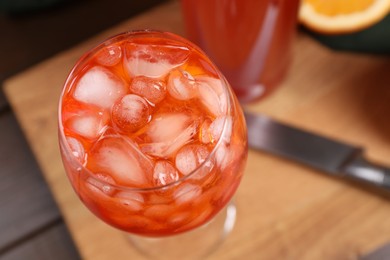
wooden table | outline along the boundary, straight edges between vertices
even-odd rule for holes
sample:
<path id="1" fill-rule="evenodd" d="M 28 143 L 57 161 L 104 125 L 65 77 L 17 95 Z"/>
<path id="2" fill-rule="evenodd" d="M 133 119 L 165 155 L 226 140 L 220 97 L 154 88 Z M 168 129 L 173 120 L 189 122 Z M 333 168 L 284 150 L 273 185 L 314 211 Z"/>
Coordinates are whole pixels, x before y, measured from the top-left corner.
<path id="1" fill-rule="evenodd" d="M 235 229 L 211 259 L 355 259 L 390 240 L 390 196 L 367 187 L 329 177 L 307 168 L 273 156 L 255 151 L 250 151 L 245 176 L 237 193 L 239 215 Z M 257 104 L 249 105 L 246 109 L 267 114 L 282 121 L 335 138 L 368 148 L 368 157 L 376 162 L 389 163 L 390 151 L 390 81 L 389 75 L 390 59 L 385 57 L 334 52 L 318 44 L 306 35 L 299 33 L 294 44 L 294 61 L 287 79 L 272 96 Z M 105 38 L 122 31 L 146 27 L 172 31 L 184 35 L 178 2 L 172 1 L 115 27 L 12 78 L 5 82 L 5 91 L 54 195 L 83 259 L 143 259 L 130 245 L 122 233 L 106 225 L 90 213 L 80 202 L 71 188 L 62 166 L 57 143 L 57 103 L 60 91 L 68 72 L 81 54 Z"/>

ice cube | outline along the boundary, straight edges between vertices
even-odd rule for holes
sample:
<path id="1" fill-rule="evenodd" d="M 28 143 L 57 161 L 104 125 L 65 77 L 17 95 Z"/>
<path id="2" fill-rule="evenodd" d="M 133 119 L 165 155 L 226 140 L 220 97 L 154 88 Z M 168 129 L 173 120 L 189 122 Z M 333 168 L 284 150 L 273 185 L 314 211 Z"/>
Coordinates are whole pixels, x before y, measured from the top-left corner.
<path id="1" fill-rule="evenodd" d="M 177 154 L 175 159 L 175 163 L 176 167 L 182 174 L 187 175 L 194 171 L 196 169 L 206 160 L 210 153 L 206 146 L 202 145 L 195 144 L 191 144 L 183 147 L 179 150 Z M 206 162 L 205 168 L 206 167 L 211 167 L 211 162 Z"/>
<path id="2" fill-rule="evenodd" d="M 144 198 L 143 197 L 140 193 L 125 191 L 119 191 L 115 196 L 120 204 L 124 206 L 125 208 L 130 210 L 133 211 L 139 211 L 143 209 L 144 202 Z"/>
<path id="3" fill-rule="evenodd" d="M 227 166 L 231 163 L 232 155 L 233 151 L 230 146 L 229 146 L 224 143 L 220 143 L 222 144 L 215 148 L 216 149 L 215 154 L 215 160 L 217 165 L 220 169 L 221 171 L 225 170 Z"/>
<path id="4" fill-rule="evenodd" d="M 206 118 L 201 125 L 199 133 L 199 138 L 201 142 L 205 144 L 209 144 L 213 139 L 213 138 L 210 132 L 210 126 L 212 122 L 209 118 Z"/>
<path id="5" fill-rule="evenodd" d="M 177 171 L 174 167 L 169 161 L 164 160 L 160 160 L 155 163 L 153 174 L 154 184 L 156 186 L 162 186 L 176 181 L 179 179 L 179 175 Z"/>
<path id="6" fill-rule="evenodd" d="M 190 202 L 195 200 L 202 194 L 202 190 L 200 186 L 193 184 L 187 183 L 183 183 L 182 185 L 177 188 L 173 194 L 177 204 L 182 204 Z"/>
<path id="7" fill-rule="evenodd" d="M 96 55 L 96 59 L 98 63 L 104 66 L 113 66 L 119 63 L 121 59 L 122 55 L 122 51 L 120 46 L 118 45 L 113 44 L 113 45 L 106 46 L 101 49 Z"/>
<path id="8" fill-rule="evenodd" d="M 133 79 L 129 87 L 131 92 L 138 95 L 143 97 L 153 104 L 156 104 L 160 102 L 165 98 L 166 94 L 166 85 L 164 81 L 156 79 L 154 79 L 142 76 L 138 76 Z"/>
<path id="9" fill-rule="evenodd" d="M 155 156 L 163 158 L 167 158 L 174 154 L 179 149 L 191 140 L 192 137 L 196 134 L 198 122 L 189 115 L 184 113 L 166 113 L 164 114 L 156 115 L 149 124 L 148 128 L 146 131 L 147 138 L 151 141 L 141 145 L 141 150 L 146 153 Z"/>
<path id="10" fill-rule="evenodd" d="M 83 164 L 85 160 L 85 151 L 83 146 L 81 142 L 75 138 L 68 136 L 66 139 L 73 155 L 79 162 Z"/>
<path id="11" fill-rule="evenodd" d="M 223 139 L 225 143 L 229 143 L 231 138 L 233 125 L 233 121 L 231 116 L 221 116 L 214 119 L 216 120 L 211 121 L 210 119 L 206 119 L 202 124 L 200 130 L 199 137 L 201 142 L 205 144 L 210 144 L 208 143 L 215 144 L 219 140 L 222 134 L 223 134 Z"/>
<path id="12" fill-rule="evenodd" d="M 71 115 L 65 123 L 68 129 L 77 134 L 86 138 L 91 139 L 96 139 L 104 130 L 107 124 L 108 120 L 108 115 L 103 112 L 98 112 L 86 110 L 85 111 L 81 111 L 77 114 Z"/>
<path id="13" fill-rule="evenodd" d="M 171 205 L 157 204 L 159 205 L 154 205 L 145 210 L 144 215 L 145 216 L 149 218 L 152 218 L 156 220 L 166 222 L 167 219 L 171 216 L 174 211 L 175 213 L 175 208 Z"/>
<path id="14" fill-rule="evenodd" d="M 136 144 L 126 137 L 112 136 L 107 136 L 95 144 L 92 148 L 89 154 L 87 166 L 92 172 L 101 172 L 109 175 L 120 185 L 127 185 L 131 187 L 146 187 L 150 186 L 148 179 L 151 175 L 153 170 L 153 164 L 138 148 Z"/>
<path id="15" fill-rule="evenodd" d="M 184 47 L 153 44 L 132 43 L 128 43 L 125 49 L 125 62 L 124 66 L 130 76 L 146 76 L 152 78 L 159 78 L 165 76 L 170 70 L 183 64 L 188 58 L 190 51 Z"/>
<path id="16" fill-rule="evenodd" d="M 178 212 L 176 211 L 174 215 L 170 215 L 166 220 L 166 222 L 174 227 L 181 227 L 191 219 L 191 214 L 187 211 Z"/>
<path id="17" fill-rule="evenodd" d="M 232 117 L 228 116 L 220 116 L 215 119 L 211 124 L 209 130 L 209 132 L 212 138 L 211 143 L 217 142 L 220 138 L 223 133 L 223 139 L 227 144 L 228 142 L 229 144 L 232 133 L 232 127 L 233 123 L 232 121 Z"/>
<path id="18" fill-rule="evenodd" d="M 242 161 L 246 159 L 245 155 L 246 155 L 245 151 L 246 147 L 247 147 L 245 143 L 232 143 L 229 145 L 225 144 L 218 148 L 215 153 L 216 157 L 216 161 L 222 171 L 227 170 L 225 169 L 229 166 L 235 168 L 240 165 Z"/>
<path id="19" fill-rule="evenodd" d="M 146 100 L 139 96 L 132 94 L 128 94 L 119 100 L 115 103 L 112 109 L 112 119 L 114 124 L 120 129 L 124 132 L 129 133 L 136 131 L 142 127 L 149 121 L 150 117 L 150 111 L 149 106 Z"/>
<path id="20" fill-rule="evenodd" d="M 110 108 L 114 104 L 116 100 L 126 94 L 126 87 L 124 81 L 122 80 L 107 69 L 99 66 L 96 66 L 86 72 L 81 78 L 77 84 L 74 93 L 74 98 L 79 101 L 90 104 L 95 105 L 102 108 Z"/>
<path id="21" fill-rule="evenodd" d="M 100 197 L 111 196 L 114 194 L 115 190 L 111 184 L 115 184 L 115 183 L 114 179 L 110 176 L 102 173 L 97 173 L 92 177 L 88 177 L 86 183 L 86 185 L 89 189 L 91 191 L 96 195 Z"/>
<path id="22" fill-rule="evenodd" d="M 204 76 L 197 76 L 196 79 L 198 86 L 199 98 L 202 103 L 208 110 L 212 115 L 216 116 L 227 115 L 227 106 L 228 98 L 226 92 L 223 87 L 221 80 L 215 78 Z"/>
<path id="23" fill-rule="evenodd" d="M 214 207 L 211 205 L 209 204 L 207 205 L 208 204 L 204 205 L 203 204 L 201 212 L 197 215 L 195 217 L 191 222 L 186 225 L 185 224 L 182 228 L 181 226 L 181 230 L 186 230 L 187 228 L 191 228 L 204 224 L 212 215 L 214 211 Z"/>
<path id="24" fill-rule="evenodd" d="M 167 86 L 169 94 L 174 98 L 180 100 L 188 100 L 197 96 L 197 87 L 196 82 L 194 78 L 189 72 L 179 69 L 178 69 L 171 72 L 168 79 L 168 84 Z"/>
<path id="25" fill-rule="evenodd" d="M 122 224 L 125 228 L 129 229 L 131 228 L 135 230 L 141 230 L 141 232 L 146 232 L 144 233 L 150 232 L 157 231 L 162 228 L 162 226 L 161 222 L 154 221 L 141 215 L 142 214 L 134 214 L 130 215 L 122 215 L 118 216 L 118 222 L 124 224 Z"/>
<path id="26" fill-rule="evenodd" d="M 152 205 L 159 204 L 168 204 L 172 202 L 172 200 L 170 197 L 170 190 L 168 189 L 160 189 L 162 190 L 157 190 L 156 192 L 149 195 L 149 197 L 148 204 Z"/>

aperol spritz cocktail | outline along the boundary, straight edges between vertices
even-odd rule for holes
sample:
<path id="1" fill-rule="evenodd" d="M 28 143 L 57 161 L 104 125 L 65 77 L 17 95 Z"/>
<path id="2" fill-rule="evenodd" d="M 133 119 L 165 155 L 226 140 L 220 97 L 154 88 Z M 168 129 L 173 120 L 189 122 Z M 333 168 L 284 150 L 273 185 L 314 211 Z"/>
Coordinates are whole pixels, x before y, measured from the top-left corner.
<path id="1" fill-rule="evenodd" d="M 246 126 L 241 109 L 227 82 L 215 66 L 203 52 L 190 42 L 171 33 L 152 31 L 136 31 L 121 34 L 107 40 L 83 56 L 76 64 L 66 81 L 59 104 L 59 135 L 61 154 L 67 174 L 74 189 L 84 204 L 97 216 L 107 223 L 117 228 L 131 233 L 148 236 L 164 236 L 176 234 L 196 228 L 212 219 L 230 200 L 240 183 L 247 154 Z"/>

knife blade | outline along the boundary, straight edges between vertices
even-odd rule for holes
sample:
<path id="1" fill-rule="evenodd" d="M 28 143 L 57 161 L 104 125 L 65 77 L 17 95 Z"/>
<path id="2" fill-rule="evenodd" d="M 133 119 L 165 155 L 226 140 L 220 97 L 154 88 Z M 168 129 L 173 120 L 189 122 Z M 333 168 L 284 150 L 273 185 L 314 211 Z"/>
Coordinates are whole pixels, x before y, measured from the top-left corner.
<path id="1" fill-rule="evenodd" d="M 244 112 L 248 131 L 248 143 L 251 148 L 260 150 L 298 162 L 305 165 L 329 174 L 341 177 L 347 177 L 379 186 L 390 190 L 390 168 L 368 161 L 364 156 L 364 149 L 336 140 L 331 139 L 317 134 L 282 123 L 264 115 Z"/>

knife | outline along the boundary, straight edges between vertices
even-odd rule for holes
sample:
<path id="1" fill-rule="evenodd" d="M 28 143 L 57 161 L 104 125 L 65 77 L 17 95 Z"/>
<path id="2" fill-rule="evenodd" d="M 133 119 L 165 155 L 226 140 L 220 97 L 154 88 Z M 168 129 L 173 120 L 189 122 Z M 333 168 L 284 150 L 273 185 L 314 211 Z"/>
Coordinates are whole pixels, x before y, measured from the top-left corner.
<path id="1" fill-rule="evenodd" d="M 390 191 L 390 168 L 369 161 L 364 158 L 364 149 L 319 135 L 278 122 L 264 115 L 255 114 L 244 112 L 248 131 L 248 143 L 251 148 L 260 150 L 274 154 L 300 163 L 329 174 L 341 177 L 347 177 L 379 186 L 384 188 Z"/>

